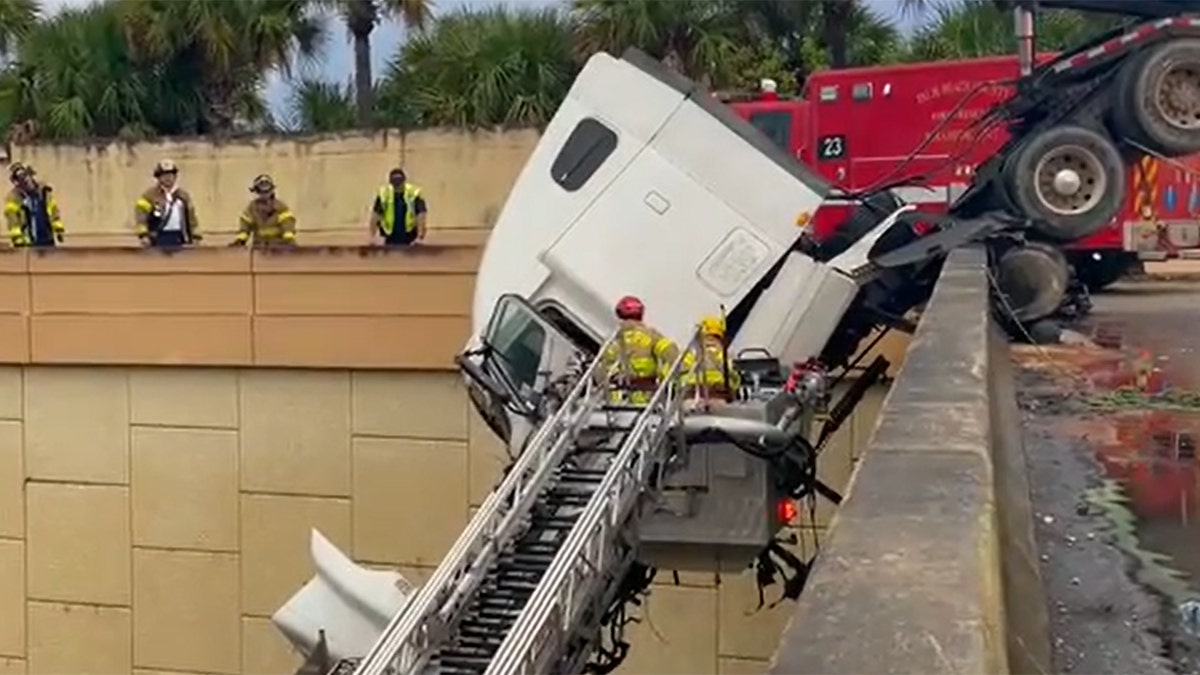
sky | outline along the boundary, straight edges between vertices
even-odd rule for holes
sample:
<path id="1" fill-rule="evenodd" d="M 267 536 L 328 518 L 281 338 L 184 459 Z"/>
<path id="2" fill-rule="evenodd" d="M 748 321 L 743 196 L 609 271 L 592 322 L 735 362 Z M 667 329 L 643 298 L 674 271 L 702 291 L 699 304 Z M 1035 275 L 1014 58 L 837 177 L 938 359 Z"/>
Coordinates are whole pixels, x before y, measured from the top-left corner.
<path id="1" fill-rule="evenodd" d="M 309 67 L 299 69 L 293 74 L 312 76 L 328 81 L 348 83 L 352 76 L 353 53 L 345 29 L 331 17 L 329 39 L 320 62 Z M 405 36 L 403 28 L 395 22 L 385 22 L 372 34 L 373 72 L 378 76 Z M 466 6 L 485 6 L 503 4 L 510 6 L 540 6 L 558 4 L 560 0 L 455 0 L 435 0 L 437 12 L 451 11 Z M 286 112 L 291 84 L 280 76 L 273 76 L 268 81 L 266 95 L 272 111 L 278 119 Z M 915 22 L 913 18 L 901 16 L 897 9 L 898 0 L 865 0 L 868 4 L 885 16 L 892 18 L 903 29 L 910 29 Z M 92 0 L 42 0 L 43 9 L 48 15 L 58 11 L 64 7 L 89 5 Z"/>

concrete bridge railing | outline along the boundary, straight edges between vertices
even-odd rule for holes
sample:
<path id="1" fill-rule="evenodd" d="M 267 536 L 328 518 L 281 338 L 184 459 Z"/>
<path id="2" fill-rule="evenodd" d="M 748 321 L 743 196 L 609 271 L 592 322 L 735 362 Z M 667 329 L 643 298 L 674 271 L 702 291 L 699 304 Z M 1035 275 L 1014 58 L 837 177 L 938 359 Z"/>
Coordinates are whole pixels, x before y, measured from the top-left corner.
<path id="1" fill-rule="evenodd" d="M 834 518 L 828 540 L 770 666 L 771 674 L 962 673 L 1045 673 L 1051 668 L 1046 605 L 1039 571 L 1024 454 L 1006 340 L 990 314 L 986 253 L 980 249 L 963 249 L 950 255 L 898 376 L 883 406 L 873 437 L 852 478 L 845 501 Z"/>

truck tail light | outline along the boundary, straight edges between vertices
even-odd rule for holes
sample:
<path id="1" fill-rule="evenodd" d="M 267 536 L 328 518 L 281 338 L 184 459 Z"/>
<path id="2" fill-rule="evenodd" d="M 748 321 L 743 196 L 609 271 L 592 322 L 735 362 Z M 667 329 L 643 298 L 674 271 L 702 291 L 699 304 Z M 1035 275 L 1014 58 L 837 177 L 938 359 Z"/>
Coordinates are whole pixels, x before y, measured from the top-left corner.
<path id="1" fill-rule="evenodd" d="M 788 497 L 783 497 L 778 500 L 776 507 L 777 516 L 780 522 L 785 524 L 789 524 L 793 522 L 799 514 L 799 511 L 795 501 Z"/>

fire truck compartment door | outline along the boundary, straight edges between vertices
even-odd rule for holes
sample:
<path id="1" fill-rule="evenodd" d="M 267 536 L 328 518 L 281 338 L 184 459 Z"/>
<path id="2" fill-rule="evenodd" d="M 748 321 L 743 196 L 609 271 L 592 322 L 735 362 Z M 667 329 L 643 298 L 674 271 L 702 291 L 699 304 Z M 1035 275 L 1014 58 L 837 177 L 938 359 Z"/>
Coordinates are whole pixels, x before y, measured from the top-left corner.
<path id="1" fill-rule="evenodd" d="M 771 284 L 759 298 L 732 342 L 731 353 L 735 355 L 746 349 L 763 348 L 786 364 L 807 359 L 821 352 L 859 290 L 859 286 L 854 280 L 832 268 L 799 253 L 791 253 Z"/>

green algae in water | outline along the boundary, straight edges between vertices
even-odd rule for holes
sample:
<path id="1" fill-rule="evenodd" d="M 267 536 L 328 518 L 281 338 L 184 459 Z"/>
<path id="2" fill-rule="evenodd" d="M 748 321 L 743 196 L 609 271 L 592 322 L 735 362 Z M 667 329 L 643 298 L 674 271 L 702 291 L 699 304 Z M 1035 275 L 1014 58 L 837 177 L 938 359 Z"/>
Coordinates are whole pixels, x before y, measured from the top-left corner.
<path id="1" fill-rule="evenodd" d="M 1099 410 L 1165 410 L 1177 410 L 1200 411 L 1200 392 L 1171 389 L 1163 392 L 1152 394 L 1130 387 L 1123 387 L 1106 394 L 1089 396 L 1082 398 L 1087 406 Z"/>
<path id="2" fill-rule="evenodd" d="M 1119 482 L 1105 477 L 1100 486 L 1087 490 L 1084 494 L 1085 500 L 1103 510 L 1112 524 L 1115 544 L 1136 562 L 1135 577 L 1138 582 L 1161 593 L 1178 604 L 1195 597 L 1195 593 L 1188 583 L 1186 574 L 1172 567 L 1170 556 L 1142 549 L 1136 529 L 1136 519 L 1132 511 L 1128 508 L 1129 500 Z"/>

